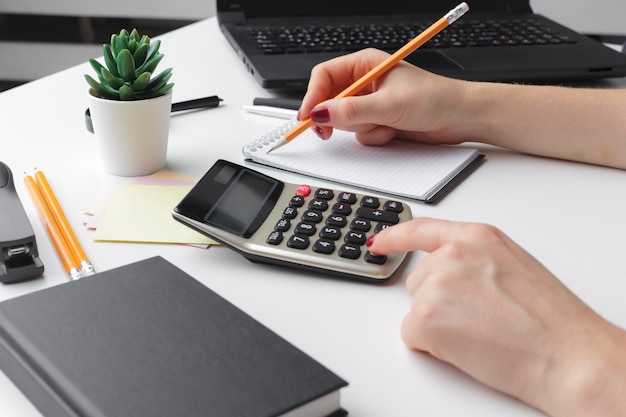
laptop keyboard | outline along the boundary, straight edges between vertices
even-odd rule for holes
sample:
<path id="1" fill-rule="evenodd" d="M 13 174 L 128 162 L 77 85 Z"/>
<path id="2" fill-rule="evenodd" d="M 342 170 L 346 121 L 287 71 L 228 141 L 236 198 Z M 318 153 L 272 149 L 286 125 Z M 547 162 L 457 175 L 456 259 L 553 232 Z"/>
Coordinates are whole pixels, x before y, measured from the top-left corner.
<path id="1" fill-rule="evenodd" d="M 427 28 L 429 24 L 418 24 L 409 24 L 314 26 L 259 27 L 249 29 L 248 34 L 265 54 L 288 54 L 318 52 L 353 52 L 364 48 L 371 47 L 394 52 Z M 422 46 L 422 48 L 448 48 L 474 46 L 507 46 L 575 43 L 574 39 L 562 33 L 556 32 L 534 19 L 516 19 L 518 20 L 488 21 L 459 21 L 448 27 Z"/>

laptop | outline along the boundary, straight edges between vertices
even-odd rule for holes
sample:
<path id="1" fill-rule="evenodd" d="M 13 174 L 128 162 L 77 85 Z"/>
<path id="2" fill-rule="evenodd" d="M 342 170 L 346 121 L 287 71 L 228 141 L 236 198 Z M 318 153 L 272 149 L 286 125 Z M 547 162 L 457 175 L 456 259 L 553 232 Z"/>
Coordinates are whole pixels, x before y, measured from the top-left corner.
<path id="1" fill-rule="evenodd" d="M 283 0 L 216 0 L 216 13 L 221 30 L 254 78 L 266 89 L 305 91 L 311 69 L 318 63 L 368 46 L 393 52 L 461 2 L 456 0 L 393 0 L 375 1 L 353 0 L 325 0 L 305 1 Z M 528 0 L 468 0 L 469 12 L 410 55 L 406 60 L 435 73 L 461 79 L 487 81 L 526 82 L 556 82 L 626 76 L 626 56 L 543 16 L 533 13 Z"/>

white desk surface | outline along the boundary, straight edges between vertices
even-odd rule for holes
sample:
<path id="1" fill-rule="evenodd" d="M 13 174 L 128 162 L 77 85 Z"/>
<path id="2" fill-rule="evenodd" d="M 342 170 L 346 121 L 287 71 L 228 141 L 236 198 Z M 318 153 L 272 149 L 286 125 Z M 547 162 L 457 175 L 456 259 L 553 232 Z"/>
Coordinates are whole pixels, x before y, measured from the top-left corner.
<path id="1" fill-rule="evenodd" d="M 43 169 L 95 269 L 101 271 L 159 254 L 207 285 L 346 379 L 350 385 L 342 391 L 342 403 L 352 416 L 536 416 L 542 414 L 477 382 L 451 366 L 406 348 L 400 338 L 400 324 L 410 302 L 403 285 L 406 275 L 423 255 L 417 253 L 410 255 L 406 267 L 384 286 L 342 280 L 285 268 L 251 263 L 229 249 L 215 246 L 207 250 L 175 245 L 128 244 L 92 242 L 92 233 L 82 228 L 80 209 L 112 194 L 132 179 L 108 175 L 100 169 L 92 135 L 85 130 L 83 115 L 86 105 L 87 86 L 82 74 L 91 70 L 86 63 L 0 94 L 0 159 L 11 167 L 18 191 L 35 230 L 39 251 L 46 268 L 44 277 L 30 282 L 0 286 L 0 301 L 64 282 L 67 277 L 21 180 L 23 173 Z M 626 328 L 626 265 L 624 258 L 626 227 L 626 171 L 524 155 L 481 145 L 487 161 L 437 205 L 411 204 L 414 215 L 494 223 L 537 257 L 571 289 L 606 318 Z M 242 106 L 252 102 L 253 97 L 270 95 L 256 84 L 219 31 L 214 17 L 162 36 L 163 68 L 174 66 L 175 101 L 217 94 L 225 100 L 220 108 L 175 115 L 172 119 L 167 169 L 200 178 L 216 159 L 223 158 L 242 164 L 241 146 L 284 121 L 242 112 Z M 41 415 L 4 375 L 0 372 L 0 416 L 36 417 Z M 265 172 L 287 181 L 325 184 L 266 168 Z M 626 86 L 624 80 L 599 83 L 603 86 Z"/>

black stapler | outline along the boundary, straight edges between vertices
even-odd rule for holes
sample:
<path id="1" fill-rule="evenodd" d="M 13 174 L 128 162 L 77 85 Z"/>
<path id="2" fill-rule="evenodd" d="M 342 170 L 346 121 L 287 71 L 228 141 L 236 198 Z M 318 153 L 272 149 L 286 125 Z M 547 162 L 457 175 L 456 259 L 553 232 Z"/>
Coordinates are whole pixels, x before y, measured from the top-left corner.
<path id="1" fill-rule="evenodd" d="M 33 229 L 15 189 L 12 172 L 7 165 L 0 161 L 0 283 L 13 283 L 34 278 L 43 274 L 44 267 L 39 257 Z"/>

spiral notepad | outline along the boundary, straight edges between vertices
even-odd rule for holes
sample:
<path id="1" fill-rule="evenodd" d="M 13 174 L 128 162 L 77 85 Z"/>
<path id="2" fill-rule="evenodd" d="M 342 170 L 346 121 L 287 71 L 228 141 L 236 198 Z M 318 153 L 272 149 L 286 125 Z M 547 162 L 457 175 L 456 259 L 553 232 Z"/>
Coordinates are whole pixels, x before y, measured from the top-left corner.
<path id="1" fill-rule="evenodd" d="M 356 141 L 354 133 L 336 130 L 330 140 L 324 141 L 308 130 L 284 146 L 278 148 L 267 154 L 272 147 L 298 120 L 293 119 L 247 144 L 242 150 L 246 160 L 312 177 L 349 185 L 385 194 L 412 199 L 424 202 L 433 202 L 443 195 L 445 190 L 462 178 L 483 156 L 476 149 L 459 146 L 453 146 L 426 144 L 403 140 L 394 140 L 384 146 L 365 146 Z"/>

